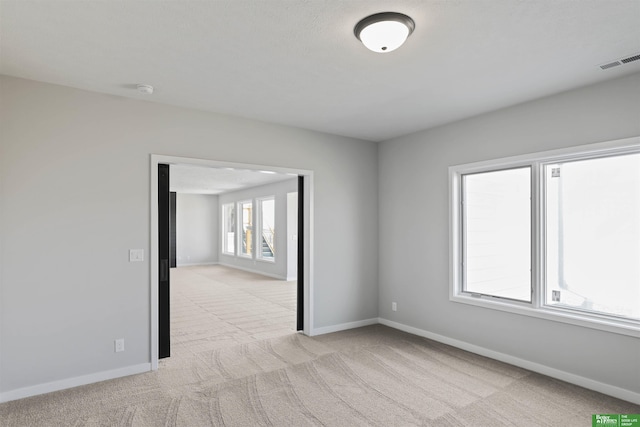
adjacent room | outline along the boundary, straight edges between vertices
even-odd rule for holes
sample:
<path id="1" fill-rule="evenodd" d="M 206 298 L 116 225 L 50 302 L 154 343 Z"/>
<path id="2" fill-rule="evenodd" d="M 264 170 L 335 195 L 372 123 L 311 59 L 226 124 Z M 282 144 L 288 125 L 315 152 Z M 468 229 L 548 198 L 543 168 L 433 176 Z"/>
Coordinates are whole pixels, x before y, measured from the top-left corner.
<path id="1" fill-rule="evenodd" d="M 170 219 L 169 224 L 170 258 L 170 356 L 175 359 L 180 356 L 196 354 L 204 350 L 225 347 L 293 333 L 297 330 L 296 319 L 297 287 L 298 177 L 291 174 L 234 168 L 218 168 L 180 164 L 170 165 Z"/>
<path id="2" fill-rule="evenodd" d="M 425 0 L 217 1 L 0 0 L 0 426 L 100 425 L 278 425 L 585 426 L 640 413 L 640 4 L 637 0 L 435 1 Z"/>

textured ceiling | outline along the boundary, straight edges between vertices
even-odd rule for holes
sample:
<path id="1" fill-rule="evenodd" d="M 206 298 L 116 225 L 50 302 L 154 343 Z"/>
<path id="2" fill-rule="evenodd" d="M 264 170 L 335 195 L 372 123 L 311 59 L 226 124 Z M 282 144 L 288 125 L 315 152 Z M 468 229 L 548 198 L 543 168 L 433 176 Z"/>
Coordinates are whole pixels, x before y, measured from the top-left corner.
<path id="1" fill-rule="evenodd" d="M 89 90 L 239 116 L 369 140 L 380 141 L 562 91 L 640 71 L 640 61 L 603 71 L 598 65 L 640 52 L 640 0 L 441 0 L 311 0 L 119 1 L 1 0 L 0 5 L 0 73 Z M 386 55 L 367 51 L 353 35 L 353 27 L 363 16 L 388 10 L 408 14 L 417 22 L 415 31 L 403 47 Z M 135 83 L 147 83 L 155 87 L 155 94 L 146 97 L 134 91 Z"/>

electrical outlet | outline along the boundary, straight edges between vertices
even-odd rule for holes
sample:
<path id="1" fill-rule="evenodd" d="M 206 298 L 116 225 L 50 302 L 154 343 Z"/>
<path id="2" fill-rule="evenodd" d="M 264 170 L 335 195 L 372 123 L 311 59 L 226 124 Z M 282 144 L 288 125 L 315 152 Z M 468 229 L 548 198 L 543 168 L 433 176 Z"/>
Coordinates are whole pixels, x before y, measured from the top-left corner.
<path id="1" fill-rule="evenodd" d="M 121 339 L 116 339 L 114 342 L 115 348 L 115 352 L 123 352 L 125 349 L 124 343 L 124 339 L 123 338 Z"/>
<path id="2" fill-rule="evenodd" d="M 397 311 L 397 304 L 396 302 L 392 302 L 392 311 L 395 311 L 393 312 Z"/>

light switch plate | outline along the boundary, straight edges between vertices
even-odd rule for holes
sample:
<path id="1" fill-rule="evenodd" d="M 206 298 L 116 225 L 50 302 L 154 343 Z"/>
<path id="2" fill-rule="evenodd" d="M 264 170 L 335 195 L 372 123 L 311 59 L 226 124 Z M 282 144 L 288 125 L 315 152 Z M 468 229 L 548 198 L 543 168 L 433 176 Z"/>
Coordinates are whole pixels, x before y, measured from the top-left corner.
<path id="1" fill-rule="evenodd" d="M 129 262 L 140 262 L 144 260 L 144 253 L 143 249 L 132 249 L 130 250 L 129 251 Z"/>

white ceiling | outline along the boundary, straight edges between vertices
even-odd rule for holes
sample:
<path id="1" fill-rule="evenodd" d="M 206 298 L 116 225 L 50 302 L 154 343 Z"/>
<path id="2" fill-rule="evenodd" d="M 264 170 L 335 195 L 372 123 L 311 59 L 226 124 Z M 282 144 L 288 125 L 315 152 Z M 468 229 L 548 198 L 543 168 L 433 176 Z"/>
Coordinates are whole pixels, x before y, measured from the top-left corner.
<path id="1" fill-rule="evenodd" d="M 640 0 L 386 0 L 221 0 L 197 1 L 1 0 L 0 5 L 0 73 L 99 92 L 246 117 L 281 124 L 376 141 L 380 141 L 562 91 L 640 71 L 640 61 L 602 71 L 599 65 L 640 52 Z M 369 52 L 353 35 L 353 26 L 365 16 L 382 11 L 396 11 L 412 16 L 417 28 L 404 46 L 388 54 Z M 137 82 L 153 85 L 156 93 L 147 97 L 134 90 Z"/>
<path id="2" fill-rule="evenodd" d="M 172 164 L 170 167 L 170 190 L 178 193 L 197 194 L 210 194 L 215 195 L 246 188 L 258 186 L 290 179 L 297 179 L 295 175 L 288 174 L 271 171 L 264 171 L 240 169 L 236 168 L 217 168 L 202 166 L 179 164 Z"/>

